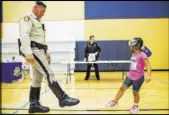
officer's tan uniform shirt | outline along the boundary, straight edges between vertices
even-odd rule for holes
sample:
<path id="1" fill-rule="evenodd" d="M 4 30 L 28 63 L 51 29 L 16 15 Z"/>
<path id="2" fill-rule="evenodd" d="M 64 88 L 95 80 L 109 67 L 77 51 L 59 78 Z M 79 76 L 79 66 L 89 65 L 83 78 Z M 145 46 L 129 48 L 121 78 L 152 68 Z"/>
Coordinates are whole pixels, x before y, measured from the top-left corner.
<path id="1" fill-rule="evenodd" d="M 30 13 L 21 18 L 19 22 L 19 30 L 21 43 L 22 47 L 21 45 L 21 50 L 27 57 L 27 55 L 32 54 L 32 50 L 30 46 L 31 41 L 35 41 L 36 42 L 44 45 L 48 45 L 46 44 L 45 35 L 45 31 L 43 29 L 41 20 L 38 21 L 37 18 L 33 12 Z"/>

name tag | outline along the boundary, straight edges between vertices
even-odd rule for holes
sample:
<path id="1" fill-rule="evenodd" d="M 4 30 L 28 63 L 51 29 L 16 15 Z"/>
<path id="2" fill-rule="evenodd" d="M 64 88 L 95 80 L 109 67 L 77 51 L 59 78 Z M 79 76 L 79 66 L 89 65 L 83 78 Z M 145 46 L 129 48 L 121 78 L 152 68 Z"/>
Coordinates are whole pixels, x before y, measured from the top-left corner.
<path id="1" fill-rule="evenodd" d="M 95 61 L 96 59 L 95 53 L 90 53 L 88 57 L 88 61 Z"/>

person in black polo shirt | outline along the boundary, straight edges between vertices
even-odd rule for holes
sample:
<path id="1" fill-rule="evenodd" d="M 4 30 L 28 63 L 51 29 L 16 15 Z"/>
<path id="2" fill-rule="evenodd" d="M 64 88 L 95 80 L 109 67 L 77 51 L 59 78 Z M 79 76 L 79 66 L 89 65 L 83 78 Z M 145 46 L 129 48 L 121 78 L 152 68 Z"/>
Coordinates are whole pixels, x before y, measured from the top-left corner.
<path id="1" fill-rule="evenodd" d="M 85 60 L 88 61 L 89 61 L 89 55 L 94 53 L 95 55 L 95 59 L 98 60 L 100 52 L 101 52 L 101 48 L 100 47 L 95 41 L 95 39 L 93 35 L 91 35 L 89 39 L 91 41 L 87 42 L 87 43 L 85 47 Z M 87 70 L 85 80 L 88 80 L 90 76 L 90 71 L 92 64 L 87 64 Z M 98 69 L 98 65 L 97 64 L 93 64 L 93 65 L 95 69 L 95 73 L 97 80 L 100 80 L 100 77 Z"/>

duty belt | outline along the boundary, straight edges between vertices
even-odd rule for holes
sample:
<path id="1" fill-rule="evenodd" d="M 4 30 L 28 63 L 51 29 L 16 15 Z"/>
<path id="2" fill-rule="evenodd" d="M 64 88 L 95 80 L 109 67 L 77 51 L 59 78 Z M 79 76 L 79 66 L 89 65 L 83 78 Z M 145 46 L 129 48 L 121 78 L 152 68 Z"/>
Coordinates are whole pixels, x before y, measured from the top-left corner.
<path id="1" fill-rule="evenodd" d="M 44 49 L 45 50 L 45 54 L 48 48 L 48 46 L 46 45 L 41 44 L 33 41 L 31 41 L 31 47 L 33 48 L 37 47 L 36 48 L 40 49 Z"/>

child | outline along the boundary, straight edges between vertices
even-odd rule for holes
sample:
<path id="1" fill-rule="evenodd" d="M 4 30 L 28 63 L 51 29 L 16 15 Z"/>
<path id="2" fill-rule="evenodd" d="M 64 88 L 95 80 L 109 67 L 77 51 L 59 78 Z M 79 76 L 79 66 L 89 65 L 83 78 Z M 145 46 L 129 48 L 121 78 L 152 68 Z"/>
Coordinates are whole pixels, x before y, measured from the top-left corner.
<path id="1" fill-rule="evenodd" d="M 115 97 L 114 100 L 111 101 L 106 104 L 107 107 L 113 107 L 117 105 L 119 100 L 127 89 L 132 85 L 133 86 L 134 104 L 132 108 L 130 109 L 130 113 L 134 114 L 138 112 L 139 110 L 139 106 L 138 106 L 140 98 L 139 91 L 144 81 L 146 82 L 146 83 L 150 81 L 151 71 L 150 63 L 149 62 L 148 58 L 145 53 L 141 51 L 141 48 L 143 44 L 143 40 L 140 38 L 135 38 L 129 42 L 129 46 L 132 52 L 131 62 L 130 69 L 126 78 L 124 81 L 123 85 L 121 87 Z M 147 76 L 144 76 L 144 67 L 146 67 L 147 71 Z"/>

